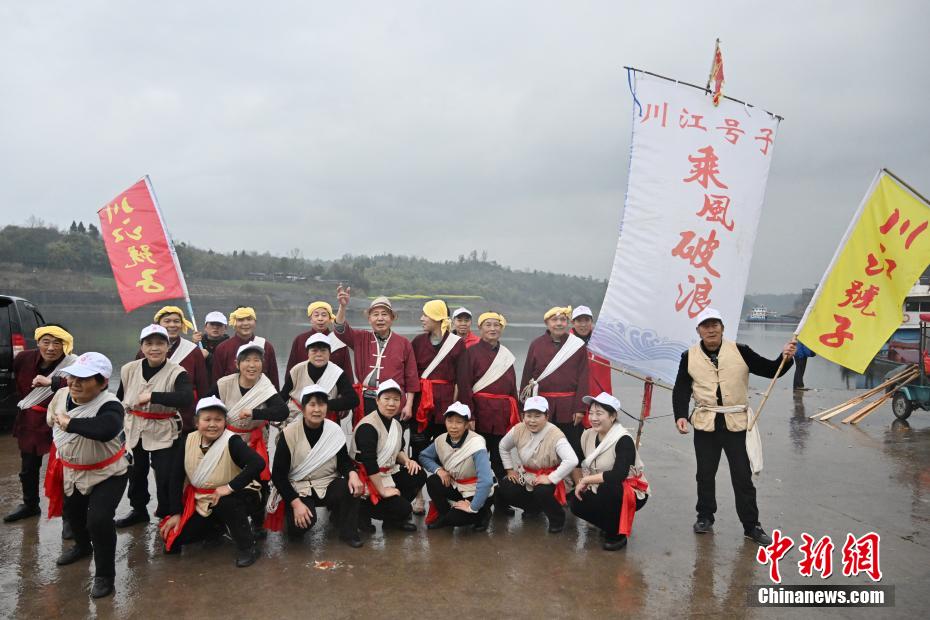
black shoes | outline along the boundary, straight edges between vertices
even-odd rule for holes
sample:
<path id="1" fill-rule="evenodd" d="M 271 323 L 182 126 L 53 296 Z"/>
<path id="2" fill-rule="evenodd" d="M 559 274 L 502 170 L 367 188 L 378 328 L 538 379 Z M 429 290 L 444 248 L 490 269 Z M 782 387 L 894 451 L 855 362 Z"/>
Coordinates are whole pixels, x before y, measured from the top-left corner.
<path id="1" fill-rule="evenodd" d="M 621 533 L 615 536 L 610 536 L 606 538 L 601 547 L 606 551 L 617 551 L 626 547 L 627 543 L 627 537 Z"/>
<path id="2" fill-rule="evenodd" d="M 116 520 L 114 525 L 118 528 L 125 528 L 140 523 L 148 523 L 150 519 L 148 512 L 144 510 L 139 510 L 133 509 L 126 516 Z"/>
<path id="3" fill-rule="evenodd" d="M 696 521 L 693 526 L 693 531 L 697 534 L 713 533 L 713 521 L 705 517 L 698 517 Z"/>
<path id="4" fill-rule="evenodd" d="M 359 548 L 363 546 L 363 543 L 357 534 L 347 537 L 343 536 L 339 536 L 340 540 L 349 546 L 353 548 Z"/>
<path id="5" fill-rule="evenodd" d="M 550 521 L 548 528 L 548 533 L 553 534 L 559 533 L 563 531 L 564 527 L 564 521 L 560 523 L 555 523 Z"/>
<path id="6" fill-rule="evenodd" d="M 444 528 L 446 526 L 444 518 L 441 516 L 434 521 L 426 525 L 428 530 L 435 530 Z"/>
<path id="7" fill-rule="evenodd" d="M 249 549 L 241 549 L 237 551 L 236 565 L 238 568 L 242 568 L 250 566 L 255 563 L 259 556 L 259 552 L 256 546 L 252 545 Z"/>
<path id="8" fill-rule="evenodd" d="M 114 578 L 110 577 L 94 577 L 90 594 L 92 598 L 96 599 L 105 597 L 113 594 L 115 589 L 114 586 Z"/>
<path id="9" fill-rule="evenodd" d="M 413 532 L 417 531 L 417 526 L 411 521 L 396 522 L 388 521 L 383 521 L 382 526 L 384 528 L 388 528 L 402 531 L 407 532 Z"/>
<path id="10" fill-rule="evenodd" d="M 478 520 L 472 527 L 473 531 L 480 532 L 486 531 L 489 525 L 492 515 L 491 510 L 489 506 L 485 506 L 478 512 Z"/>
<path id="11" fill-rule="evenodd" d="M 15 510 L 4 517 L 3 520 L 5 523 L 9 523 L 21 520 L 27 518 L 40 515 L 41 511 L 38 504 L 20 504 Z"/>
<path id="12" fill-rule="evenodd" d="M 79 545 L 75 545 L 63 552 L 56 561 L 57 566 L 65 566 L 76 562 L 83 558 L 91 556 L 93 552 L 92 547 L 82 547 Z"/>
<path id="13" fill-rule="evenodd" d="M 376 527 L 371 523 L 370 519 L 364 520 L 359 519 L 358 527 L 360 531 L 368 534 L 372 534 L 376 532 Z"/>
<path id="14" fill-rule="evenodd" d="M 767 546 L 772 544 L 773 540 L 758 524 L 750 530 L 744 530 L 744 536 L 749 539 L 762 546 Z"/>

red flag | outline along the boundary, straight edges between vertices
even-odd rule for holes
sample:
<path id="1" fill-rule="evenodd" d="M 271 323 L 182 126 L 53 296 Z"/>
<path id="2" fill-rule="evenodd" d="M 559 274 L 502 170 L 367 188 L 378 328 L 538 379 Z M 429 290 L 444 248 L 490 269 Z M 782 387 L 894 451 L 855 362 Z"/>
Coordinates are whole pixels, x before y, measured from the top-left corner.
<path id="1" fill-rule="evenodd" d="M 117 196 L 98 212 L 101 224 L 101 231 L 112 270 L 125 311 L 129 312 L 144 305 L 162 300 L 186 298 L 186 286 L 169 236 L 165 228 L 148 176 Z"/>
<path id="2" fill-rule="evenodd" d="M 713 82 L 713 102 L 714 106 L 718 106 L 722 95 L 722 87 L 724 83 L 724 75 L 722 55 L 718 39 L 716 43 L 713 61 L 708 83 L 708 89 Z"/>

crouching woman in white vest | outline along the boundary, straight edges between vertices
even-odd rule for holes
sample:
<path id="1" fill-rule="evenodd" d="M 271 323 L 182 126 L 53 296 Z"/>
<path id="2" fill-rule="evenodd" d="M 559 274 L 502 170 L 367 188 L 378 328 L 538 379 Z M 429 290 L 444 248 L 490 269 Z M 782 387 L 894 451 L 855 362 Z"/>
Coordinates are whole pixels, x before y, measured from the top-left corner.
<path id="1" fill-rule="evenodd" d="M 180 553 L 182 545 L 201 540 L 217 543 L 227 530 L 237 546 L 236 566 L 244 568 L 254 563 L 258 556 L 253 533 L 249 521 L 249 507 L 257 501 L 258 487 L 256 483 L 265 464 L 261 456 L 247 445 L 239 436 L 226 428 L 227 407 L 217 397 L 205 397 L 197 403 L 195 418 L 196 430 L 189 434 L 175 455 L 170 482 L 170 515 L 160 522 L 160 532 L 165 543 L 165 553 Z"/>
<path id="2" fill-rule="evenodd" d="M 426 485 L 431 501 L 426 520 L 429 529 L 470 525 L 477 531 L 486 531 L 491 515 L 490 498 L 494 490 L 494 478 L 485 439 L 477 433 L 468 429 L 471 416 L 469 407 L 459 402 L 453 402 L 444 413 L 444 421 L 447 432 L 440 435 L 419 454 L 420 463 L 429 474 Z"/>
<path id="3" fill-rule="evenodd" d="M 319 506 L 325 506 L 330 512 L 330 522 L 338 523 L 340 539 L 351 547 L 357 548 L 362 546 L 358 530 L 358 512 L 361 496 L 365 489 L 348 454 L 345 434 L 340 424 L 327 419 L 329 391 L 325 385 L 313 384 L 303 388 L 300 397 L 303 415 L 290 423 L 278 437 L 271 475 L 274 488 L 268 501 L 265 528 L 274 531 L 281 531 L 286 516 L 288 537 L 298 541 L 317 523 Z"/>
<path id="4" fill-rule="evenodd" d="M 53 431 L 53 445 L 46 474 L 45 489 L 49 499 L 49 517 L 62 513 L 72 528 L 75 545 L 63 552 L 56 562 L 60 566 L 67 565 L 94 554 L 95 570 L 91 595 L 95 599 L 111 594 L 114 590 L 116 533 L 113 516 L 126 487 L 128 465 L 123 437 L 123 407 L 119 400 L 106 389 L 112 370 L 111 362 L 103 354 L 91 352 L 81 356 L 61 372 L 69 377 L 69 386 L 57 391 L 48 406 L 47 420 Z"/>
<path id="5" fill-rule="evenodd" d="M 643 474 L 643 465 L 638 455 L 633 438 L 617 419 L 617 414 L 620 409 L 620 401 L 608 393 L 603 392 L 596 397 L 584 396 L 584 402 L 590 406 L 589 417 L 591 428 L 584 431 L 581 438 L 582 461 L 579 468 L 575 469 L 572 475 L 575 482 L 575 491 L 571 501 L 571 510 L 574 515 L 602 529 L 605 533 L 604 550 L 615 551 L 625 547 L 631 530 L 635 513 L 644 506 L 649 494 L 649 486 Z"/>
<path id="6" fill-rule="evenodd" d="M 533 396 L 526 399 L 522 421 L 510 430 L 502 439 L 500 445 L 500 456 L 507 475 L 498 488 L 500 505 L 518 507 L 530 514 L 544 512 L 548 519 L 550 534 L 563 531 L 565 520 L 566 490 L 564 481 L 578 465 L 578 457 L 562 430 L 549 422 L 549 404 L 543 396 Z"/>

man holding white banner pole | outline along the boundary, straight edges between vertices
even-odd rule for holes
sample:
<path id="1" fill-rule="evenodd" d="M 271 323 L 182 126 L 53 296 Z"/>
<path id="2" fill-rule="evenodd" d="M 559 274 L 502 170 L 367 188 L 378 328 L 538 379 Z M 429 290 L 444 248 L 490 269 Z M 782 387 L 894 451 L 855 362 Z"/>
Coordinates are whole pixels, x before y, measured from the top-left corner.
<path id="1" fill-rule="evenodd" d="M 723 339 L 724 327 L 721 313 L 711 307 L 698 314 L 695 322 L 700 341 L 682 354 L 673 392 L 673 407 L 678 433 L 687 434 L 689 422 L 695 429 L 694 445 L 697 464 L 697 519 L 693 527 L 696 534 L 712 533 L 716 508 L 715 479 L 722 450 L 726 453 L 735 495 L 736 507 L 746 537 L 761 545 L 770 545 L 772 540 L 759 523 L 755 489 L 751 475 L 761 470 L 761 463 L 754 464 L 747 450 L 747 428 L 751 411 L 748 406 L 748 382 L 750 373 L 769 378 L 782 375 L 790 369 L 796 346 L 793 341 L 786 344 L 781 355 L 773 360 L 764 359 L 747 346 Z M 696 406 L 689 417 L 689 401 L 693 398 Z"/>

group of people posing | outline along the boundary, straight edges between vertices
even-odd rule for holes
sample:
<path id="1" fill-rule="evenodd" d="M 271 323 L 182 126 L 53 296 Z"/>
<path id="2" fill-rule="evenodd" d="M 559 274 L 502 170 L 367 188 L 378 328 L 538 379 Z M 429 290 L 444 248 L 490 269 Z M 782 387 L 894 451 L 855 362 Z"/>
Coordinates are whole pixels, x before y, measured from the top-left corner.
<path id="1" fill-rule="evenodd" d="M 21 352 L 14 360 L 15 381 L 21 399 L 14 429 L 22 456 L 23 503 L 3 519 L 8 522 L 39 515 L 39 481 L 43 454 L 50 453 L 44 485 L 49 517 L 63 515 L 63 537 L 75 541 L 57 560 L 63 566 L 94 555 L 93 597 L 108 596 L 114 589 L 116 528 L 150 522 L 149 471 L 154 473 L 157 516 L 166 554 L 177 554 L 189 543 L 219 544 L 227 534 L 237 546 L 236 566 L 251 566 L 259 556 L 256 541 L 277 530 L 298 541 L 315 525 L 324 506 L 342 541 L 356 548 L 379 520 L 383 528 L 411 532 L 418 528 L 411 515 L 426 513 L 427 528 L 464 527 L 486 530 L 492 513 L 545 513 L 552 534 L 563 530 L 567 510 L 603 531 L 605 551 L 625 548 L 635 513 L 645 505 L 650 491 L 634 438 L 620 422 L 621 402 L 611 394 L 610 363 L 587 350 L 594 319 L 589 308 L 554 307 L 543 314 L 546 331 L 531 343 L 518 386 L 514 356 L 500 340 L 508 322 L 499 312 L 485 312 L 477 318 L 478 336 L 472 332 L 472 314 L 463 307 L 451 313 L 443 300 L 432 300 L 423 305 L 422 333 L 410 341 L 392 330 L 395 313 L 388 297 L 375 297 L 366 310 L 370 330 L 351 326 L 345 318 L 352 290 L 339 286 L 336 311 L 324 300 L 309 304 L 310 329 L 295 337 L 281 384 L 273 344 L 256 334 L 257 316 L 253 308 L 239 307 L 228 316 L 210 311 L 203 331 L 184 337 L 193 327 L 180 307 L 164 306 L 140 333 L 137 358 L 121 367 L 116 394 L 109 391 L 112 363 L 100 353 L 73 354 L 74 339 L 61 324 L 36 329 L 37 349 Z M 779 365 L 723 338 L 722 319 L 716 314 L 698 319 L 699 342 L 684 354 L 673 401 L 680 432 L 694 423 L 698 471 L 698 534 L 713 529 L 713 482 L 721 450 L 726 450 L 746 536 L 764 544 L 767 538 L 759 523 L 748 460 L 739 456 L 739 437 L 744 441 L 748 372 L 772 376 Z M 124 492 L 128 494 L 130 513 L 114 518 Z M 696 403 L 693 418 L 687 413 L 692 394 Z"/>

